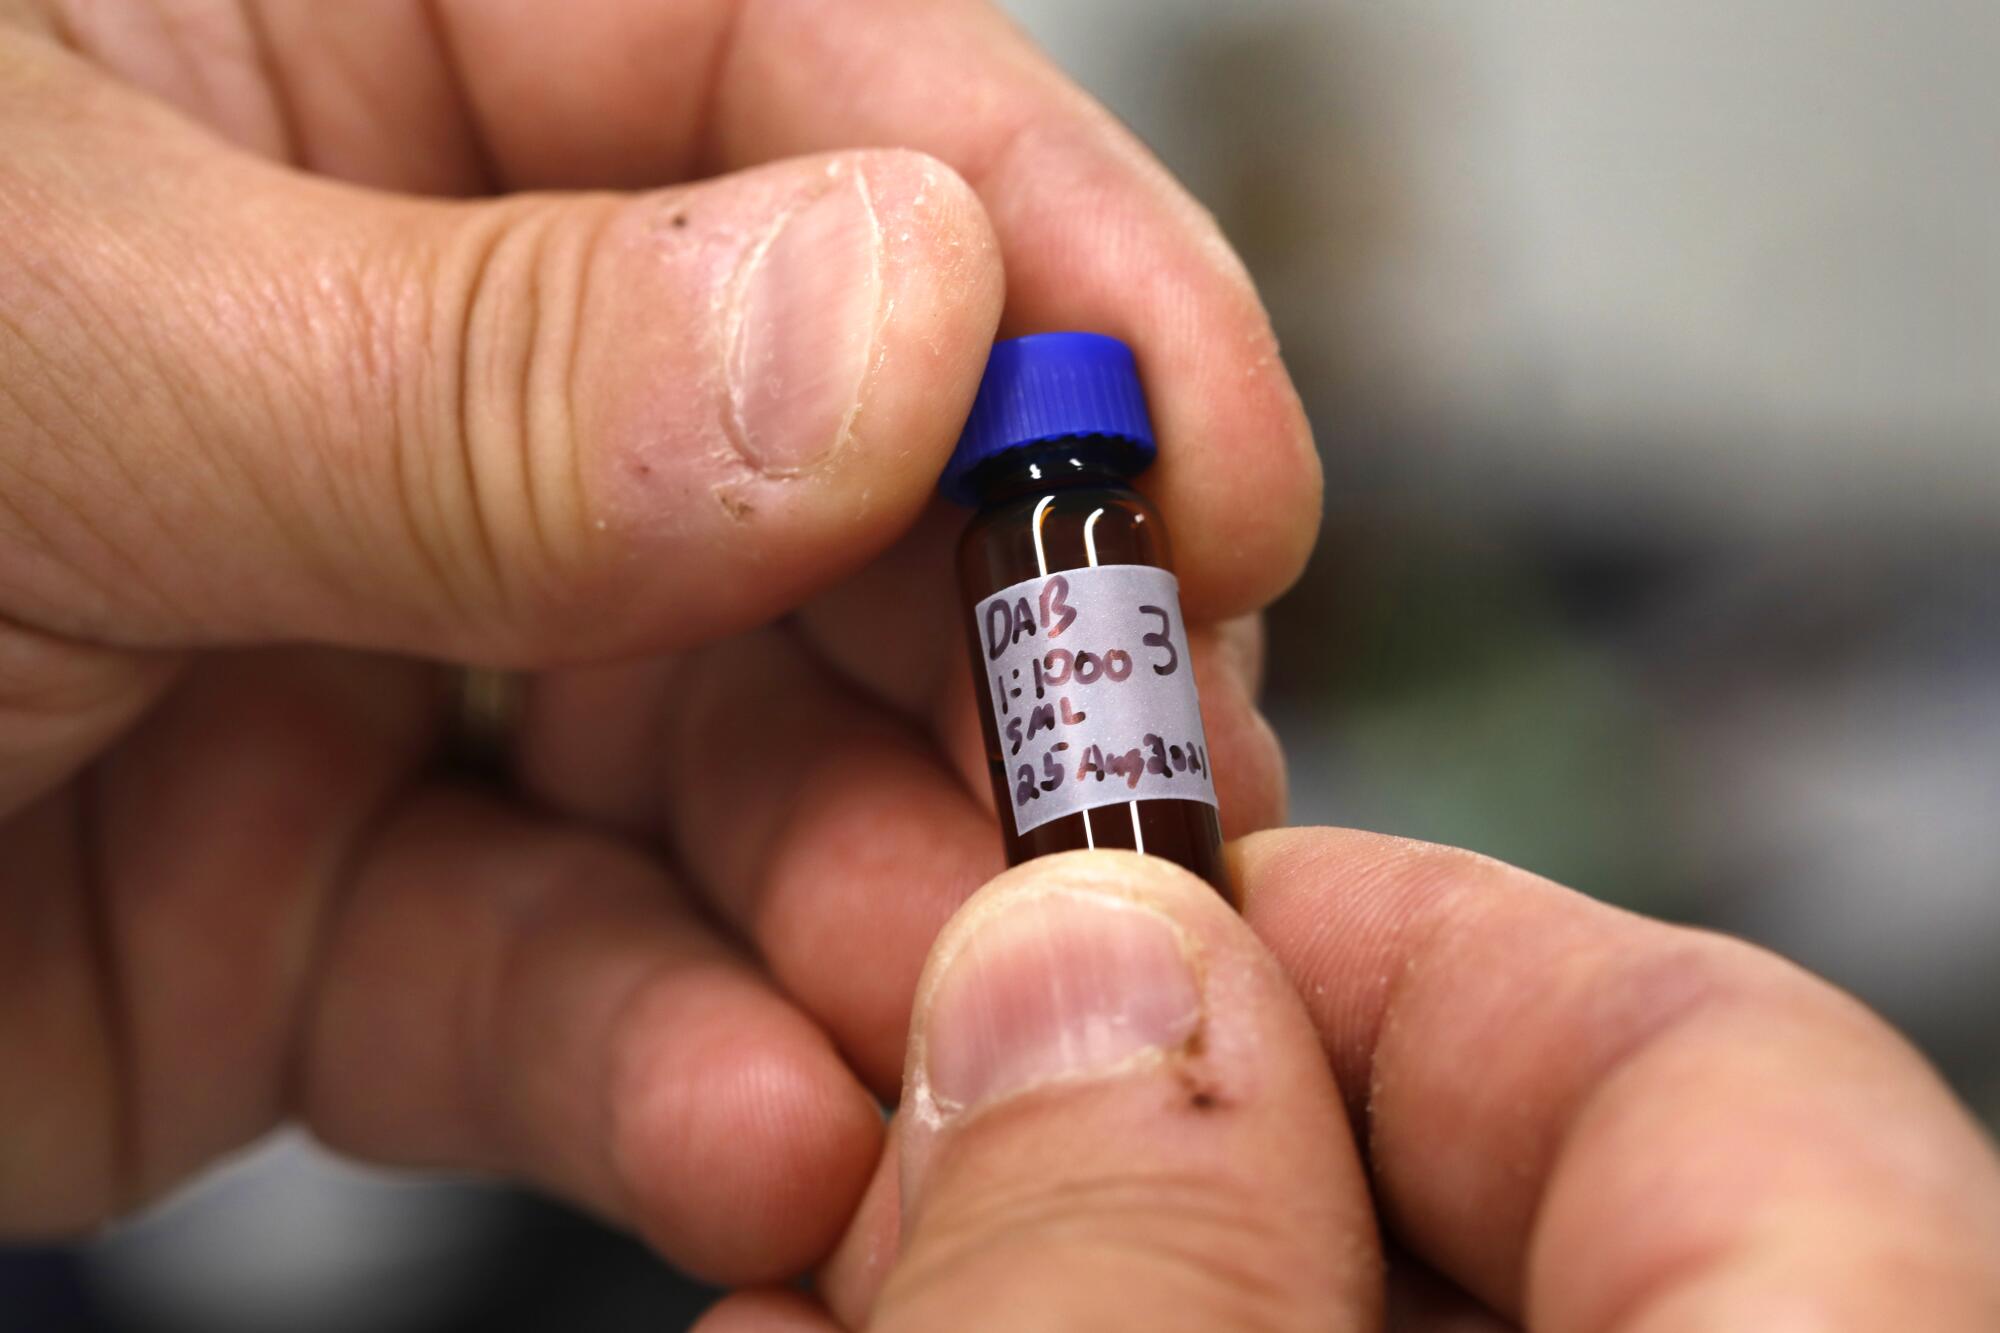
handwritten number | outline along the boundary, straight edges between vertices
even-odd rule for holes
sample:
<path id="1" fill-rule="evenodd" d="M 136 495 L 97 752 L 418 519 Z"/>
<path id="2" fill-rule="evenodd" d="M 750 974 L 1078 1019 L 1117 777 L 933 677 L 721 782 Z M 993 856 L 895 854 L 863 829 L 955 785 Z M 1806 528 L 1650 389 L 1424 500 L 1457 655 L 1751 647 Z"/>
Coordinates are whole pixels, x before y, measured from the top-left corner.
<path id="1" fill-rule="evenodd" d="M 1065 768 L 1056 760 L 1056 752 L 1068 749 L 1068 742 L 1059 742 L 1043 755 L 1044 778 L 1040 785 L 1043 791 L 1053 792 L 1062 782 L 1065 776 Z"/>
<path id="2" fill-rule="evenodd" d="M 1172 674 L 1178 667 L 1178 654 L 1170 638 L 1171 621 L 1167 612 L 1161 606 L 1143 605 L 1137 608 L 1142 615 L 1157 616 L 1160 622 L 1160 631 L 1144 633 L 1141 641 L 1148 647 L 1164 648 L 1168 655 L 1165 664 L 1152 664 L 1154 674 L 1163 676 Z"/>

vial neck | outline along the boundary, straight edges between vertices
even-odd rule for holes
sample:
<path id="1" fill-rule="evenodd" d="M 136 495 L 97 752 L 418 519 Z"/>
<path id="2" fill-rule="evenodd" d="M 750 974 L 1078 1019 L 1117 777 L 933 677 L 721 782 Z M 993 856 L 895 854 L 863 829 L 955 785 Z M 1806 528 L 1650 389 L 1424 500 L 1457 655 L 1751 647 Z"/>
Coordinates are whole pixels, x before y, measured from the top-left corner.
<path id="1" fill-rule="evenodd" d="M 985 505 L 1052 490 L 1091 486 L 1129 487 L 1130 479 L 1144 465 L 1135 450 L 1118 440 L 1082 439 L 1056 442 L 1013 451 L 990 460 L 974 473 L 972 479 Z"/>

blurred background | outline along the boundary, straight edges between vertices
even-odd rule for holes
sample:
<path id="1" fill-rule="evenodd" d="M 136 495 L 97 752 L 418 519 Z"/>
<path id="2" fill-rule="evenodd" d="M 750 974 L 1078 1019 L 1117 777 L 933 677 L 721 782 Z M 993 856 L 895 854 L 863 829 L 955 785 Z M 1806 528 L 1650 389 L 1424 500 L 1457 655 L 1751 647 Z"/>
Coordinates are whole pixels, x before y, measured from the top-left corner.
<path id="1" fill-rule="evenodd" d="M 1316 426 L 1329 480 L 1326 531 L 1311 573 L 1273 615 L 1269 707 L 1292 756 L 1295 820 L 1356 825 L 1477 848 L 1624 905 L 1750 935 L 1850 987 L 1917 1038 L 1989 1124 L 2000 1122 L 2000 113 L 2000 9 L 1989 0 L 1399 0 L 1011 0 L 1008 7 L 1213 207 L 1260 282 Z M 39 1330 L 325 1331 L 680 1328 L 709 1300 L 624 1240 L 546 1204 L 493 1187 L 409 1181 L 351 1167 L 286 1134 L 88 1249 L 0 1255 L 0 1325 Z"/>

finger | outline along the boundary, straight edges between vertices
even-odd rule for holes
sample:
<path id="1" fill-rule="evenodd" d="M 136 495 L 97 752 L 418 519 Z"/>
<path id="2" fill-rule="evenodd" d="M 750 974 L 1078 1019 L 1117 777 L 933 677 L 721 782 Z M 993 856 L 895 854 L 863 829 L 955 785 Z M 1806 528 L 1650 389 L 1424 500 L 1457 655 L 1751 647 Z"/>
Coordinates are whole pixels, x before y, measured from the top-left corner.
<path id="1" fill-rule="evenodd" d="M 781 985 L 819 1020 L 873 1087 L 894 1088 L 917 975 L 930 942 L 958 904 L 1002 866 L 1002 848 L 990 815 L 965 793 L 920 732 L 840 687 L 784 630 L 770 630 L 689 653 L 655 711 L 662 721 L 652 734 L 651 817 L 718 913 L 748 937 Z M 555 719 L 530 717 L 530 735 Z"/>
<path id="2" fill-rule="evenodd" d="M 300 1078 L 299 1102 L 313 1129 L 336 1147 L 386 1161 L 495 1170 L 522 1175 L 638 1230 L 678 1264 L 719 1282 L 775 1281 L 808 1266 L 831 1246 L 863 1190 L 880 1147 L 880 1114 L 819 1030 L 679 903 L 656 869 L 626 850 L 559 825 L 535 826 L 504 810 L 444 795 L 418 799 L 371 850 L 329 939 Z"/>
<path id="3" fill-rule="evenodd" d="M 266 80 L 271 104 L 266 112 L 212 117 L 239 131 L 238 140 L 317 173 L 381 188 L 447 196 L 487 193 L 500 183 L 477 122 L 465 104 L 450 39 L 431 4 L 341 3 L 219 5 L 218 24 L 243 23 L 239 46 L 246 46 Z M 184 62 L 153 62 L 138 65 L 151 86 L 200 113 L 207 111 Z M 90 6 L 95 23 L 74 35 L 102 54 L 134 26 L 130 7 Z M 131 78 L 136 61 L 124 61 L 119 67 Z M 599 187 L 622 184 L 609 178 L 588 182 Z M 563 25 L 543 24 L 544 35 Z M 658 177 L 632 184 L 657 185 Z"/>
<path id="4" fill-rule="evenodd" d="M 955 575 L 955 551 L 969 519 L 964 509 L 939 500 L 890 549 L 852 577 L 825 590 L 797 609 L 796 621 L 818 654 L 844 677 L 901 714 L 921 721 L 930 717 L 940 698 L 966 671 L 957 647 L 963 636 L 960 619 L 967 614 Z"/>
<path id="5" fill-rule="evenodd" d="M 1080 326 L 1115 333 L 1136 344 L 1167 450 L 1149 481 L 1184 555 L 1183 592 L 1190 614 L 1219 617 L 1257 609 L 1298 574 L 1318 519 L 1319 473 L 1307 426 L 1248 278 L 1211 221 L 1117 121 L 1068 82 L 995 9 L 976 1 L 878 0 L 858 24 L 848 9 L 786 0 L 635 6 L 616 0 L 567 0 L 557 22 L 545 0 L 456 0 L 417 15 L 406 5 L 223 7 L 209 22 L 229 79 L 177 55 L 171 34 L 120 9 L 113 18 L 71 25 L 71 37 L 96 59 L 258 150 L 369 183 L 459 193 L 484 180 L 515 187 L 639 187 L 821 149 L 897 144 L 931 152 L 974 180 L 998 224 L 1008 268 L 1009 323 L 1019 331 Z"/>
<path id="6" fill-rule="evenodd" d="M 766 3 L 743 11 L 715 101 L 715 137 L 722 161 L 749 161 L 846 143 L 892 141 L 922 148 L 953 164 L 973 182 L 995 223 L 1007 269 L 1007 332 L 1083 327 L 1119 335 L 1135 346 L 1164 449 L 1142 486 L 1157 500 L 1179 554 L 1186 611 L 1199 620 L 1259 609 L 1295 578 L 1311 548 L 1319 511 L 1319 471 L 1307 424 L 1248 276 L 1209 217 L 1116 120 L 1062 77 L 1006 19 L 988 5 L 891 3 L 871 25 L 853 25 L 811 3 Z"/>
<path id="7" fill-rule="evenodd" d="M 1358 833 L 1287 830 L 1241 843 L 1235 863 L 1248 921 L 1273 948 L 1305 997 L 1365 1136 L 1386 1218 L 1408 1246 L 1489 1304 L 1538 1327 L 1643 1330 L 1778 1326 L 1989 1328 L 2000 1314 L 2000 1173 L 1992 1149 L 1925 1063 L 1893 1032 L 1850 999 L 1765 952 L 1717 936 L 1645 921 L 1473 855 Z"/>
<path id="8" fill-rule="evenodd" d="M 292 1113 L 339 1147 L 386 1159 L 520 1174 L 644 1233 L 680 1261 L 722 1277 L 773 1278 L 801 1269 L 831 1243 L 865 1183 L 881 1138 L 880 1115 L 815 1027 L 702 924 L 655 869 L 614 843 L 440 792 L 405 803 L 402 793 L 428 745 L 431 686 L 424 672 L 375 659 L 288 651 L 207 659 L 93 776 L 0 828 L 0 1232 L 35 1235 L 78 1229 L 128 1211 Z"/>
<path id="9" fill-rule="evenodd" d="M 0 818 L 4 818 L 73 774 L 106 744 L 129 727 L 173 682 L 180 664 L 172 655 L 123 653 L 38 634 L 0 619 Z"/>
<path id="10" fill-rule="evenodd" d="M 1381 1261 L 1366 1190 L 1321 1048 L 1285 978 L 1229 908 L 1201 881 L 1159 861 L 1122 853 L 1075 853 L 1016 868 L 981 891 L 944 931 L 926 969 L 912 1031 L 899 1146 L 903 1182 L 902 1253 L 876 1303 L 871 1329 L 1371 1327 L 1381 1318 Z"/>
<path id="11" fill-rule="evenodd" d="M 212 0 L 181 0 L 174 4 L 104 3 L 49 6 L 35 30 L 77 50 L 122 79 L 194 117 L 245 149 L 323 173 L 375 186 L 443 194 L 470 194 L 490 187 L 489 170 L 474 125 L 455 85 L 449 49 L 428 6 L 365 0 L 329 5 L 216 3 Z"/>
<path id="12" fill-rule="evenodd" d="M 2 53 L 16 72 L 0 102 L 11 145 L 0 187 L 15 281 L 0 291 L 0 354 L 9 368 L 0 435 L 15 442 L 0 478 L 0 607 L 36 629 L 94 641 L 146 646 L 300 637 L 508 663 L 566 660 L 694 640 L 762 620 L 866 560 L 919 512 L 971 396 L 997 316 L 1000 277 L 981 207 L 948 169 L 911 153 L 861 153 L 790 162 L 660 195 L 526 197 L 475 206 L 422 203 L 316 182 L 226 150 L 154 104 L 111 86 L 61 52 L 12 36 Z"/>
<path id="13" fill-rule="evenodd" d="M 813 1301 L 796 1292 L 784 1290 L 757 1290 L 730 1294 L 708 1311 L 692 1326 L 692 1333 L 839 1333 L 841 1326 Z"/>
<path id="14" fill-rule="evenodd" d="M 1158 501 L 1181 554 L 1185 609 L 1199 619 L 1258 609 L 1299 573 L 1318 519 L 1319 471 L 1307 425 L 1248 277 L 1209 217 L 1114 118 L 1070 83 L 994 8 L 974 0 L 877 0 L 865 9 L 786 0 L 638 6 L 607 0 L 563 3 L 559 22 L 545 0 L 458 0 L 440 6 L 440 50 L 461 82 L 478 136 L 500 180 L 516 186 L 634 186 L 829 149 L 894 144 L 929 151 L 972 180 L 996 223 L 1007 268 L 1008 323 L 1014 332 L 1083 327 L 1120 335 L 1135 345 L 1165 449 L 1144 485 Z M 401 122 L 381 120 L 382 137 L 404 137 Z M 280 51 L 286 69 L 310 63 Z"/>
<path id="15" fill-rule="evenodd" d="M 354 846 L 430 743 L 430 685 L 411 667 L 323 652 L 290 651 L 211 656 L 194 665 L 119 749 L 89 772 L 0 826 L 0 1131 L 0 1232 L 37 1235 L 77 1231 L 135 1208 L 205 1162 L 259 1134 L 284 1113 L 284 1068 L 311 972 L 312 940 Z"/>
<path id="16" fill-rule="evenodd" d="M 1001 845 L 963 663 L 954 664 L 959 687 L 945 707 L 955 725 L 947 757 L 924 733 L 835 678 L 793 632 L 773 629 L 660 662 L 564 673 L 536 687 L 524 721 L 521 773 L 528 786 L 556 806 L 624 827 L 662 831 L 708 901 L 750 940 L 783 986 L 821 1022 L 871 1085 L 887 1093 L 896 1082 L 916 977 L 935 933 L 958 904 L 1001 866 Z M 1282 805 L 1282 761 L 1267 726 L 1255 715 L 1240 679 L 1241 661 L 1204 632 L 1192 640 L 1226 820 L 1254 825 L 1276 819 Z"/>

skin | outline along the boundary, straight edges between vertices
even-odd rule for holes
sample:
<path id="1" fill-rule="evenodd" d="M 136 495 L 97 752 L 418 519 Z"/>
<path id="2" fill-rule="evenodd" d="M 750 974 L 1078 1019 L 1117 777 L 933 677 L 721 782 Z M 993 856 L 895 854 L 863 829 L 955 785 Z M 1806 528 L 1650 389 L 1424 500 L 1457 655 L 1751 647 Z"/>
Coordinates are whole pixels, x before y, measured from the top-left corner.
<path id="1" fill-rule="evenodd" d="M 1248 279 L 1209 220 L 1130 136 L 989 9 L 955 0 L 568 2 L 334 4 L 0 2 L 0 1236 L 69 1235 L 122 1215 L 284 1118 L 376 1161 L 506 1172 L 642 1232 L 672 1261 L 747 1290 L 710 1314 L 710 1328 L 971 1327 L 1032 1297 L 1041 1326 L 1086 1325 L 1115 1293 L 1155 1292 L 1149 1325 L 1474 1328 L 1989 1327 L 2000 1317 L 2000 1181 L 1989 1146 L 1908 1046 L 1849 999 L 1746 946 L 1639 920 L 1468 855 L 1341 832 L 1260 833 L 1235 846 L 1243 918 L 1169 868 L 1135 858 L 1055 862 L 995 881 L 982 902 L 1086 877 L 1172 918 L 1208 967 L 1205 1047 L 1105 1078 L 1036 1089 L 956 1124 L 883 1129 L 875 1104 L 901 1081 L 927 956 L 982 918 L 953 913 L 1001 867 L 943 560 L 959 518 L 928 499 L 995 332 L 1100 328 L 1137 346 L 1167 452 L 1145 483 L 1174 534 L 1228 833 L 1244 836 L 1283 817 L 1282 764 L 1255 707 L 1258 610 L 1295 578 L 1315 534 L 1319 474 L 1305 422 Z M 509 793 L 440 773 L 438 661 L 532 672 Z M 865 216 L 795 257 L 808 308 L 767 310 L 747 278 L 803 217 Z M 814 360 L 813 317 L 853 306 L 840 354 Z M 818 1264 L 819 1296 L 756 1290 Z M 1193 1076 L 1215 1095 L 1196 1115 L 1174 1100 Z"/>

